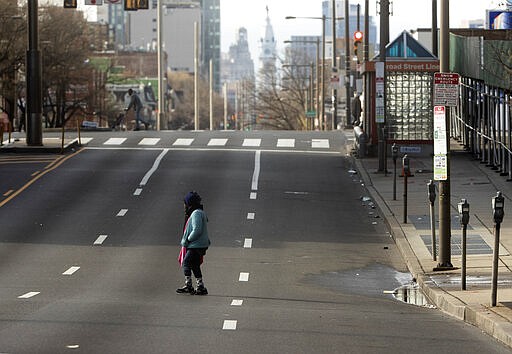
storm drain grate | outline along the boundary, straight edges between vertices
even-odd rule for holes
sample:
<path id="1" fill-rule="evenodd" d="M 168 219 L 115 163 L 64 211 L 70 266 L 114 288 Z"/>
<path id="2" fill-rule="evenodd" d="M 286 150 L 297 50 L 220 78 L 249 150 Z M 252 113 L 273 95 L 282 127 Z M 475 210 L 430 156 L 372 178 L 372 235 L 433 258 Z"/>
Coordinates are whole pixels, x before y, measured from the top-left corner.
<path id="1" fill-rule="evenodd" d="M 467 234 L 467 255 L 488 255 L 493 253 L 492 249 L 483 239 L 480 235 L 476 234 Z M 452 235 L 451 240 L 451 255 L 462 255 L 461 241 L 462 237 L 461 235 Z M 428 250 L 432 255 L 432 244 L 431 235 L 420 235 L 420 236 Z M 437 253 L 439 255 L 439 246 L 438 235 L 436 235 L 437 239 L 436 245 Z"/>

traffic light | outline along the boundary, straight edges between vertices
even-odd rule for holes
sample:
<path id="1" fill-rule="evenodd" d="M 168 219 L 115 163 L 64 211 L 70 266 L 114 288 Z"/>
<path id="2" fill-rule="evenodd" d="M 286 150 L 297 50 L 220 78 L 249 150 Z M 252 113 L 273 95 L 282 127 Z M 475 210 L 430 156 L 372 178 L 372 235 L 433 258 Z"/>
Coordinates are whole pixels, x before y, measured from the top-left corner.
<path id="1" fill-rule="evenodd" d="M 363 40 L 363 36 L 364 36 L 362 31 L 358 31 L 354 32 L 354 54 L 357 58 L 358 56 L 358 47 Z"/>
<path id="2" fill-rule="evenodd" d="M 124 10 L 127 11 L 136 11 L 138 10 L 139 0 L 124 0 Z"/>
<path id="3" fill-rule="evenodd" d="M 63 5 L 64 8 L 77 8 L 77 0 L 64 0 Z"/>

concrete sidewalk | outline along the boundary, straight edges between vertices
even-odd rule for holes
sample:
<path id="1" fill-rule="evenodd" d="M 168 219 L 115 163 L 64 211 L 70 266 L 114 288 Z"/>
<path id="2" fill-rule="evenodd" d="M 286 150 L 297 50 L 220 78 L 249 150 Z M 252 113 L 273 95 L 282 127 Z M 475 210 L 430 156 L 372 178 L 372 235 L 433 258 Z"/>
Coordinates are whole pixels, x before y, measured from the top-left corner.
<path id="1" fill-rule="evenodd" d="M 430 211 L 427 184 L 433 177 L 432 157 L 417 157 L 410 155 L 412 177 L 408 177 L 408 192 L 407 223 L 404 223 L 404 178 L 397 176 L 396 200 L 393 200 L 393 162 L 391 157 L 388 161 L 388 174 L 378 173 L 378 161 L 376 157 L 363 158 L 355 160 L 356 169 L 369 190 L 370 196 L 379 207 L 404 258 L 411 272 L 428 298 L 442 311 L 476 326 L 512 348 L 512 255 L 512 184 L 504 177 L 472 158 L 470 154 L 463 151 L 455 142 L 452 146 L 450 176 L 452 216 L 451 234 L 452 250 L 451 261 L 456 270 L 442 272 L 433 270 L 439 262 L 433 260 L 431 242 Z M 491 307 L 491 285 L 494 241 L 491 199 L 500 190 L 505 198 L 505 217 L 501 227 L 499 273 L 498 277 L 497 306 Z M 470 218 L 467 233 L 467 290 L 461 291 L 461 250 L 460 245 L 462 234 L 457 208 L 461 198 L 467 199 L 470 206 Z M 437 246 L 439 247 L 438 222 L 438 191 L 437 189 L 435 205 Z M 397 175 L 401 174 L 402 154 L 397 162 Z"/>

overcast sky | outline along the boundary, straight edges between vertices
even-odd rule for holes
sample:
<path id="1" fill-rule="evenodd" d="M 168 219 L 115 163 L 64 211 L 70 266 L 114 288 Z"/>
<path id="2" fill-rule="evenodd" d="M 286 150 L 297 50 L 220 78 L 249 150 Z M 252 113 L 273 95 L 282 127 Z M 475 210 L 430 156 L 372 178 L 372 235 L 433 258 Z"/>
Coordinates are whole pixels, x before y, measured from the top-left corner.
<path id="1" fill-rule="evenodd" d="M 235 42 L 238 28 L 243 27 L 247 28 L 252 59 L 257 63 L 259 52 L 258 42 L 264 34 L 266 14 L 266 7 L 268 4 L 270 17 L 279 50 L 283 48 L 283 41 L 289 39 L 293 35 L 321 35 L 321 20 L 285 20 L 285 16 L 311 16 L 316 17 L 322 15 L 322 0 L 220 0 L 221 8 L 221 42 L 223 52 L 227 52 L 230 45 Z M 392 9 L 393 13 L 390 19 L 390 39 L 392 40 L 404 30 L 431 27 L 431 0 L 392 0 Z M 504 0 L 450 0 L 450 27 L 460 27 L 463 20 L 484 19 L 486 9 L 496 8 Z M 370 16 L 376 16 L 376 0 L 369 0 Z M 350 4 L 361 4 L 361 11 L 364 12 L 364 0 L 350 0 Z M 440 7 L 441 0 L 438 0 L 438 11 Z M 374 18 L 378 26 L 378 17 Z"/>

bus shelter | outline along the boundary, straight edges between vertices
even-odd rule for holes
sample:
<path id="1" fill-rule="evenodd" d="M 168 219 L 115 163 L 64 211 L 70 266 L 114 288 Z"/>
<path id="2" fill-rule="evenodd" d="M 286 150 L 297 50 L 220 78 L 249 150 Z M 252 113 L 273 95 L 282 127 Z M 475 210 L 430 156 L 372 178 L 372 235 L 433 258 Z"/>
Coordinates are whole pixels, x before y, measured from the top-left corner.
<path id="1" fill-rule="evenodd" d="M 377 154 L 378 134 L 378 128 L 383 126 L 384 130 L 383 134 L 388 151 L 394 142 L 398 145 L 402 153 L 428 155 L 433 153 L 433 79 L 434 73 L 439 71 L 439 60 L 405 30 L 393 41 L 386 46 L 386 53 L 384 82 L 385 98 L 385 113 L 377 118 L 376 111 L 376 98 L 377 94 L 375 66 L 379 59 L 377 56 L 370 61 L 364 63 L 361 69 L 363 79 L 364 113 L 359 124 L 368 137 L 368 152 L 373 155 Z"/>

